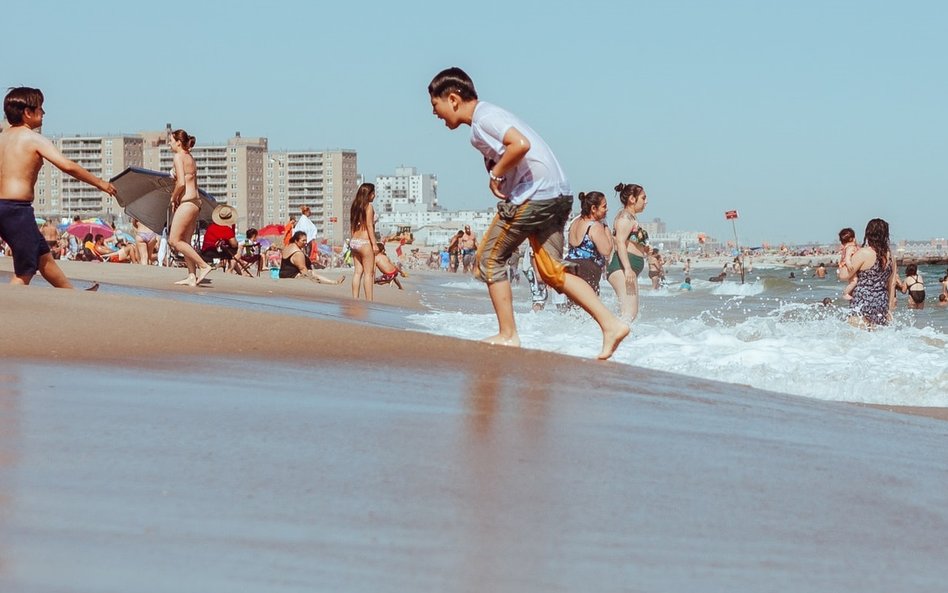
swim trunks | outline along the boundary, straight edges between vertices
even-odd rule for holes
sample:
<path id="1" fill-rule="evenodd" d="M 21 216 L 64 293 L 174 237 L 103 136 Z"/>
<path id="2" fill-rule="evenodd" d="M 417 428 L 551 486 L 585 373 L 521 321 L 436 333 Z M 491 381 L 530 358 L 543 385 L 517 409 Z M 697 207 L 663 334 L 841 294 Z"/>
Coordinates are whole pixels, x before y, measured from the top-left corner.
<path id="1" fill-rule="evenodd" d="M 14 271 L 17 276 L 27 276 L 31 277 L 36 274 L 40 257 L 51 252 L 49 246 L 37 227 L 32 202 L 17 200 L 6 200 L 0 199 L 0 237 L 9 244 L 13 254 L 14 264 Z"/>
<path id="2" fill-rule="evenodd" d="M 529 239 L 533 250 L 535 264 L 544 283 L 559 291 L 565 281 L 566 267 L 574 264 L 563 263 L 564 228 L 571 211 L 573 199 L 571 195 L 564 195 L 546 200 L 529 200 L 520 205 L 502 201 L 497 207 L 497 212 L 477 250 L 476 277 L 489 284 L 507 279 L 506 262 L 523 241 Z"/>

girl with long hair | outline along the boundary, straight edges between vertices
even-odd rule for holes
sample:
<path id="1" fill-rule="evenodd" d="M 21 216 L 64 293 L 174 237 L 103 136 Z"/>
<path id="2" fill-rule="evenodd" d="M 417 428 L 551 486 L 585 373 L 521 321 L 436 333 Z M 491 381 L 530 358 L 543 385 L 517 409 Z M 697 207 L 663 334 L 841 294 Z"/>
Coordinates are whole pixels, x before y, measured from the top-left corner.
<path id="1" fill-rule="evenodd" d="M 195 230 L 200 212 L 201 200 L 197 185 L 195 161 L 190 152 L 195 143 L 195 139 L 182 129 L 177 129 L 170 134 L 168 141 L 173 154 L 173 173 L 176 183 L 171 196 L 172 220 L 168 240 L 170 246 L 183 255 L 188 271 L 188 277 L 175 283 L 180 285 L 197 286 L 212 271 L 212 266 L 205 262 L 193 247 L 190 242 Z"/>
<path id="2" fill-rule="evenodd" d="M 372 301 L 374 297 L 375 244 L 375 212 L 372 203 L 375 198 L 375 186 L 371 183 L 363 183 L 358 189 L 350 209 L 351 238 L 349 243 L 354 265 L 354 274 L 352 284 L 352 297 L 358 300 L 361 288 L 366 300 Z"/>

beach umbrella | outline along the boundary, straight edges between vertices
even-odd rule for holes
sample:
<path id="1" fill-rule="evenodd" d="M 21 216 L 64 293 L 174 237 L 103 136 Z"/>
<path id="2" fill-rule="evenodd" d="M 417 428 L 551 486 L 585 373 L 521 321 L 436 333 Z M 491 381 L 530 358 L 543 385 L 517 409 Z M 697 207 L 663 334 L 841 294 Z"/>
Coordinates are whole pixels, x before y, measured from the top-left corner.
<path id="1" fill-rule="evenodd" d="M 110 180 L 117 190 L 115 199 L 128 215 L 138 220 L 156 233 L 160 233 L 169 219 L 171 194 L 176 182 L 169 174 L 137 167 L 129 167 Z M 215 198 L 202 190 L 199 190 L 201 201 L 199 220 L 209 222 L 217 202 Z"/>
<path id="2" fill-rule="evenodd" d="M 86 234 L 91 234 L 94 236 L 100 233 L 103 237 L 108 238 L 112 236 L 114 232 L 110 226 L 93 222 L 78 222 L 69 225 L 66 229 L 66 232 L 80 239 L 84 238 Z"/>
<path id="3" fill-rule="evenodd" d="M 265 226 L 258 231 L 260 237 L 271 236 L 277 236 L 282 237 L 285 230 L 285 225 L 271 224 Z"/>

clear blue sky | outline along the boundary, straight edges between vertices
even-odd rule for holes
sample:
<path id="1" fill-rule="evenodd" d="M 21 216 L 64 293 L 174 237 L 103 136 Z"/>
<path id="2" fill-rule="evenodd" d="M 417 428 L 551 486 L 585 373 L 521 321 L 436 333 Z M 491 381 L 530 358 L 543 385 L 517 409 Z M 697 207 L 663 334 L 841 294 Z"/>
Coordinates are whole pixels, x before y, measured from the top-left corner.
<path id="1" fill-rule="evenodd" d="M 451 133 L 431 113 L 425 86 L 439 69 L 456 64 L 469 72 L 483 98 L 519 114 L 548 141 L 564 166 L 575 192 L 598 189 L 615 201 L 611 188 L 619 181 L 643 184 L 651 197 L 644 219 L 660 217 L 673 229 L 705 231 L 725 239 L 732 234 L 722 212 L 738 208 L 741 243 L 834 241 L 839 228 L 852 225 L 860 236 L 868 219 L 881 216 L 891 223 L 893 240 L 948 236 L 948 9 L 940 2 L 811 1 L 511 2 L 331 2 L 181 2 L 173 0 L 141 6 L 135 2 L 33 2 L 8 8 L 0 44 L 2 85 L 40 86 L 47 96 L 45 134 L 132 132 L 162 128 L 167 121 L 207 142 L 223 142 L 237 130 L 246 136 L 268 136 L 271 149 L 350 148 L 358 150 L 360 171 L 369 181 L 403 163 L 439 176 L 441 202 L 450 209 L 492 206 L 481 159 L 469 143 L 467 126 Z"/>

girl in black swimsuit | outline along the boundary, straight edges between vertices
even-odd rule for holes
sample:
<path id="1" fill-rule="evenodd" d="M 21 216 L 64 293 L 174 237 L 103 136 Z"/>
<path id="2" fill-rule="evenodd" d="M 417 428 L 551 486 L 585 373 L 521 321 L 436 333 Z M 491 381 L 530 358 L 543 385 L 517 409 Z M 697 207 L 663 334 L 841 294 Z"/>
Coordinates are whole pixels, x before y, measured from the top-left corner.
<path id="1" fill-rule="evenodd" d="M 916 264 L 908 264 L 906 268 L 906 274 L 905 279 L 901 282 L 899 287 L 900 291 L 909 295 L 908 307 L 911 309 L 923 309 L 926 296 L 924 282 L 921 276 L 918 272 Z"/>

